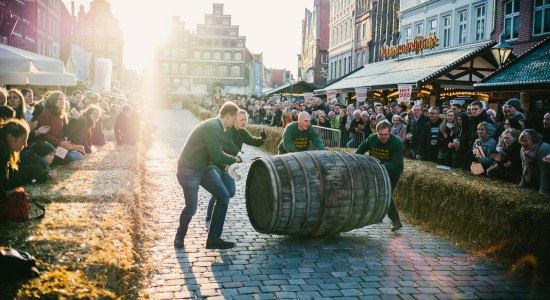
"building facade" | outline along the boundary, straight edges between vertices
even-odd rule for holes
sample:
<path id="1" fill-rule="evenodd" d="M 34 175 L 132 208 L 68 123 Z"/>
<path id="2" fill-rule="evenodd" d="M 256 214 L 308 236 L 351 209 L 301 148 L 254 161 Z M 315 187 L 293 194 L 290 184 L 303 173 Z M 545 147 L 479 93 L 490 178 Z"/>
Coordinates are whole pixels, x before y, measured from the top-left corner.
<path id="1" fill-rule="evenodd" d="M 354 50 L 355 48 L 355 59 L 354 63 L 356 68 L 362 67 L 365 64 L 369 63 L 369 57 L 370 53 L 369 46 L 372 40 L 372 20 L 371 16 L 372 10 L 372 0 L 356 0 L 355 25 L 355 39 L 354 41 L 355 45 Z"/>
<path id="2" fill-rule="evenodd" d="M 491 35 L 492 40 L 498 41 L 502 32 L 504 32 L 506 41 L 513 47 L 513 53 L 517 56 L 521 55 L 544 39 L 550 35 L 550 1 L 538 0 L 496 0 L 494 30 Z"/>
<path id="3" fill-rule="evenodd" d="M 352 57 L 354 52 L 353 45 L 355 22 L 355 1 L 349 0 L 330 0 L 330 6 L 329 29 L 330 35 L 328 52 L 329 50 L 329 67 L 328 82 L 333 81 L 349 73 L 354 69 Z"/>
<path id="4" fill-rule="evenodd" d="M 309 83 L 317 85 L 325 85 L 328 73 L 328 55 L 329 33 L 329 0 L 315 0 L 313 10 L 305 9 L 305 15 L 302 24 L 302 32 L 301 53 L 299 56 L 299 63 L 298 78 Z"/>
<path id="5" fill-rule="evenodd" d="M 23 1 L 5 0 L 0 0 L 0 43 L 32 52 L 36 52 L 36 19 L 28 2 Z"/>
<path id="6" fill-rule="evenodd" d="M 426 52 L 487 41 L 491 39 L 493 12 L 494 9 L 492 0 L 465 0 L 461 1 L 439 0 L 433 1 L 401 0 L 401 8 L 400 17 L 401 29 L 400 34 L 401 38 L 399 44 L 405 44 L 413 40 L 417 37 L 428 37 L 429 35 L 436 36 L 439 41 L 439 45 L 431 50 L 424 50 Z"/>
<path id="7" fill-rule="evenodd" d="M 162 82 L 162 87 L 166 90 L 175 90 L 183 86 L 190 94 L 201 95 L 223 95 L 234 90 L 251 90 L 252 64 L 253 56 L 246 48 L 246 37 L 239 35 L 239 26 L 231 24 L 231 15 L 224 14 L 224 4 L 213 4 L 213 12 L 205 15 L 205 20 L 203 24 L 197 24 L 196 33 L 189 33 L 185 28 L 185 24 L 177 17 L 173 18 L 170 40 L 162 45 L 159 50 L 160 75 Z"/>
<path id="8" fill-rule="evenodd" d="M 86 13 L 83 6 L 80 6 L 78 14 L 78 21 L 76 28 L 74 39 L 74 43 L 89 52 L 93 54 L 93 61 L 100 59 L 109 59 L 112 63 L 112 72 L 111 77 L 113 82 L 122 81 L 123 69 L 123 49 L 124 43 L 123 38 L 123 34 L 120 28 L 118 19 L 112 15 L 110 4 L 105 0 L 95 0 L 90 3 L 90 10 Z"/>
<path id="9" fill-rule="evenodd" d="M 372 28 L 371 30 L 372 34 L 372 38 L 368 45 L 368 63 L 380 62 L 383 59 L 380 54 L 380 48 L 384 45 L 394 45 L 399 44 L 399 20 L 398 13 L 400 9 L 400 0 L 371 0 L 371 3 L 367 3 L 367 6 L 370 7 L 371 11 L 370 15 Z M 425 2 L 425 0 L 412 0 L 418 2 Z"/>

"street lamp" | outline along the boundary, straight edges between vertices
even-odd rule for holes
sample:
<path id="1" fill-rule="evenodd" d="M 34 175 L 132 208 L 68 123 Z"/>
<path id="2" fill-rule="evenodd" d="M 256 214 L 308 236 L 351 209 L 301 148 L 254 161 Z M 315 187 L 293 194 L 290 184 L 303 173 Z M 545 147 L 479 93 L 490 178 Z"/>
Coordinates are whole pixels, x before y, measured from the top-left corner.
<path id="1" fill-rule="evenodd" d="M 491 49 L 491 51 L 494 57 L 498 64 L 499 68 L 505 63 L 508 57 L 512 51 L 512 46 L 511 46 L 505 42 L 505 35 L 504 30 L 500 36 L 500 40 L 498 44 Z"/>
<path id="2" fill-rule="evenodd" d="M 292 88 L 293 90 L 293 85 L 295 82 L 295 81 L 292 74 L 291 74 L 288 83 L 289 81 L 290 87 L 290 98 L 292 102 L 293 93 Z"/>

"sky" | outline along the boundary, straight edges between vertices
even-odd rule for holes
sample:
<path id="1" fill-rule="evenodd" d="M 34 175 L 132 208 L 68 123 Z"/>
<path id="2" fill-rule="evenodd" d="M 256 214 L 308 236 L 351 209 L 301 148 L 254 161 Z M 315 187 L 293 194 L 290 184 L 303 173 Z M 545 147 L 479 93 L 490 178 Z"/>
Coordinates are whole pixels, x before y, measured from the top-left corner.
<path id="1" fill-rule="evenodd" d="M 263 52 L 264 67 L 291 70 L 296 78 L 297 56 L 300 52 L 301 34 L 301 26 L 305 13 L 305 8 L 312 9 L 314 0 L 281 0 L 277 1 L 267 0 L 156 0 L 108 0 L 111 5 L 111 10 L 114 16 L 119 19 L 120 26 L 124 34 L 125 45 L 124 50 L 124 64 L 126 68 L 141 72 L 148 66 L 153 56 L 155 47 L 165 36 L 169 22 L 173 16 L 179 16 L 186 23 L 186 27 L 192 32 L 196 31 L 196 24 L 204 24 L 204 15 L 212 12 L 212 3 L 224 3 L 224 14 L 232 15 L 232 25 L 239 25 L 240 35 L 246 37 L 247 48 L 254 54 Z M 83 4 L 88 13 L 90 0 L 75 0 L 75 14 Z M 62 0 L 70 11 L 72 0 Z"/>

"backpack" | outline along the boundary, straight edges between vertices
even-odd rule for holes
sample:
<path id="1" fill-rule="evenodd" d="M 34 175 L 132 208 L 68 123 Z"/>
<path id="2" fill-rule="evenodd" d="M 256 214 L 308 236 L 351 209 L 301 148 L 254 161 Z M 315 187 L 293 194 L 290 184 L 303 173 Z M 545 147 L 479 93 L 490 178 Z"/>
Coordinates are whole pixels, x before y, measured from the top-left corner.
<path id="1" fill-rule="evenodd" d="M 0 221 L 12 221 L 21 222 L 26 221 L 30 219 L 39 219 L 44 217 L 45 213 L 45 208 L 41 205 L 34 201 L 30 201 L 28 195 L 22 187 L 18 187 L 14 192 L 10 194 L 2 201 L 0 201 Z M 29 217 L 29 211 L 31 206 L 31 202 L 41 210 L 40 215 L 30 218 Z"/>
<path id="2" fill-rule="evenodd" d="M 0 281 L 7 281 L 22 278 L 30 278 L 39 276 L 40 274 L 36 266 L 36 261 L 34 257 L 30 254 L 26 252 L 11 248 L 0 249 Z"/>

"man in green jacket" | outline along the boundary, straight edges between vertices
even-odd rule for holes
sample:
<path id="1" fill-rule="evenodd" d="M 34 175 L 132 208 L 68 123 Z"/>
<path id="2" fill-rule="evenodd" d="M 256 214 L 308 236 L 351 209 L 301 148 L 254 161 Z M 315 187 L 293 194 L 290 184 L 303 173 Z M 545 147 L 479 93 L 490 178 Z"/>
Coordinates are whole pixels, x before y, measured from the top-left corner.
<path id="1" fill-rule="evenodd" d="M 180 215 L 179 225 L 174 242 L 175 248 L 183 248 L 185 236 L 190 222 L 197 209 L 199 185 L 203 187 L 217 199 L 212 214 L 212 219 L 206 245 L 206 249 L 229 249 L 236 245 L 232 242 L 228 242 L 221 239 L 222 232 L 230 195 L 222 180 L 215 170 L 215 166 L 223 166 L 242 162 L 241 158 L 225 154 L 223 150 L 224 132 L 227 128 L 233 127 L 236 120 L 239 107 L 232 102 L 226 102 L 221 108 L 218 116 L 201 123 L 194 128 L 188 138 L 181 153 L 178 163 L 177 179 L 183 189 L 185 201 L 185 206 Z"/>
<path id="2" fill-rule="evenodd" d="M 298 116 L 298 121 L 292 122 L 286 127 L 281 141 L 278 147 L 278 154 L 283 154 L 293 152 L 308 151 L 311 142 L 317 150 L 324 150 L 324 144 L 315 129 L 311 125 L 311 117 L 309 113 L 305 112 L 301 112 Z"/>
<path id="3" fill-rule="evenodd" d="M 364 154 L 368 151 L 370 156 L 379 159 L 389 174 L 392 191 L 392 195 L 399 178 L 403 172 L 404 164 L 404 145 L 400 139 L 390 133 L 392 125 L 386 120 L 378 123 L 376 127 L 377 134 L 372 134 L 364 141 L 360 144 L 355 154 Z M 394 204 L 393 199 L 391 199 L 388 211 L 388 216 L 392 222 L 392 226 L 391 231 L 396 231 L 402 228 L 402 224 L 400 220 L 399 214 Z"/>

